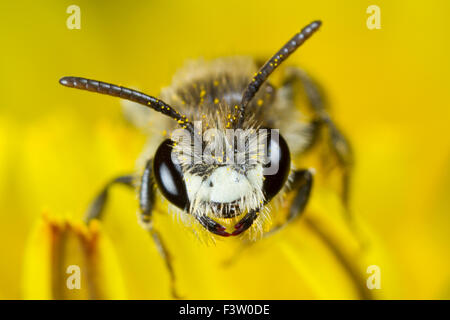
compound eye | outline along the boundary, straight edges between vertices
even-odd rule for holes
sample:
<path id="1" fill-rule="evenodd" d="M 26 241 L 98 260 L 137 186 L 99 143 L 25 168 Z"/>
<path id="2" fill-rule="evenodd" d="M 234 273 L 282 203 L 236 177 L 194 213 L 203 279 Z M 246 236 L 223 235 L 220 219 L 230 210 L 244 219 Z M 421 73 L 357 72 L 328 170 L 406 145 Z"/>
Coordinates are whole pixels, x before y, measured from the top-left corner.
<path id="1" fill-rule="evenodd" d="M 167 138 L 157 149 L 153 162 L 153 172 L 156 183 L 163 196 L 174 205 L 181 209 L 186 210 L 189 204 L 186 188 L 180 164 L 176 163 L 172 160 L 172 151 L 173 141 Z"/>
<path id="2" fill-rule="evenodd" d="M 263 191 L 267 202 L 271 200 L 282 189 L 286 182 L 290 171 L 290 152 L 287 144 L 283 137 L 277 132 L 276 136 L 272 130 L 268 130 L 268 135 L 267 139 L 268 143 L 267 149 L 269 162 L 264 167 L 264 176 Z"/>

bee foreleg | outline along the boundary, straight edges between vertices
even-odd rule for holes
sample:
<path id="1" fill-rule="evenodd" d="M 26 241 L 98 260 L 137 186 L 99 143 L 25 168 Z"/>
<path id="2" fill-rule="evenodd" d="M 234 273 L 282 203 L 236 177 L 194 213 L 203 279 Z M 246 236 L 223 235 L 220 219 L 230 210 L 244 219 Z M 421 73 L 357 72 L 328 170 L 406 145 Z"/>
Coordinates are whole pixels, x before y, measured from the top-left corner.
<path id="1" fill-rule="evenodd" d="M 293 221 L 301 215 L 304 211 L 310 197 L 311 190 L 313 185 L 313 171 L 309 169 L 299 170 L 294 172 L 294 177 L 290 188 L 296 193 L 291 203 L 286 221 L 279 225 L 275 227 L 264 235 L 264 238 L 278 231 Z"/>
<path id="2" fill-rule="evenodd" d="M 111 187 L 117 184 L 121 184 L 134 188 L 133 179 L 134 177 L 131 175 L 126 175 L 124 176 L 120 176 L 110 181 L 102 190 L 98 195 L 92 202 L 89 207 L 85 215 L 84 220 L 87 224 L 88 222 L 94 219 L 99 219 L 102 214 L 108 198 L 109 190 Z"/>
<path id="3" fill-rule="evenodd" d="M 299 170 L 294 172 L 294 178 L 292 182 L 292 188 L 296 193 L 290 207 L 289 212 L 286 223 L 290 222 L 303 213 L 306 206 L 310 197 L 311 190 L 313 185 L 313 172 L 310 168 L 305 170 Z"/>
<path id="4" fill-rule="evenodd" d="M 154 183 L 152 171 L 152 166 L 153 160 L 148 160 L 142 176 L 139 193 L 140 219 L 141 224 L 150 234 L 156 246 L 159 253 L 163 259 L 169 272 L 171 285 L 171 293 L 174 298 L 181 298 L 177 293 L 175 285 L 175 274 L 170 254 L 160 235 L 153 226 L 152 221 L 152 208 L 153 210 L 155 200 Z"/>
<path id="5" fill-rule="evenodd" d="M 154 192 L 154 184 L 152 171 L 152 167 L 153 159 L 147 161 L 146 166 L 142 175 L 141 180 L 139 192 L 139 196 L 140 218 L 141 222 L 145 224 L 149 223 L 150 224 L 155 195 Z"/>

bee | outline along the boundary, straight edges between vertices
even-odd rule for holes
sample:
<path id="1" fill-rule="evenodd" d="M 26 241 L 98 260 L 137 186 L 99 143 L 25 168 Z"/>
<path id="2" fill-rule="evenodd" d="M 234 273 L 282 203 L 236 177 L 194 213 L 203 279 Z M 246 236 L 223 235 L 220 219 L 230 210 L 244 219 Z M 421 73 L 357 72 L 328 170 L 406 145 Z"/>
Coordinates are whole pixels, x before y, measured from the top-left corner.
<path id="1" fill-rule="evenodd" d="M 152 114 L 154 125 L 164 125 L 166 131 L 172 133 L 170 138 L 151 137 L 153 147 L 148 148 L 143 156 L 144 161 L 142 174 L 121 176 L 111 180 L 94 200 L 86 215 L 86 222 L 100 218 L 108 196 L 109 189 L 115 184 L 124 184 L 137 190 L 140 210 L 140 220 L 150 232 L 170 272 L 173 284 L 175 278 L 168 251 L 160 234 L 152 227 L 152 215 L 158 195 L 165 199 L 186 223 L 192 221 L 215 237 L 234 237 L 249 232 L 262 233 L 263 225 L 276 212 L 270 207 L 289 192 L 293 195 L 285 221 L 269 231 L 274 231 L 296 219 L 304 210 L 309 200 L 313 184 L 314 169 L 296 169 L 293 159 L 300 156 L 310 149 L 318 140 L 319 133 L 325 130 L 332 151 L 346 173 L 343 185 L 347 185 L 351 153 L 349 145 L 334 123 L 326 110 L 321 92 L 305 72 L 297 68 L 291 68 L 284 78 L 281 86 L 277 88 L 268 81 L 268 77 L 297 49 L 319 29 L 321 21 L 314 21 L 292 37 L 281 49 L 259 68 L 252 58 L 225 58 L 207 62 L 202 61 L 192 64 L 179 72 L 174 78 L 172 85 L 162 91 L 160 99 L 126 87 L 80 77 L 64 77 L 59 80 L 62 85 L 117 97 L 142 105 L 161 114 Z M 308 101 L 308 112 L 312 114 L 311 121 L 305 121 L 293 98 L 300 87 Z M 233 221 L 233 225 L 227 228 L 222 221 Z M 347 187 L 343 187 L 343 198 L 347 198 Z M 230 131 L 241 135 L 229 136 Z"/>

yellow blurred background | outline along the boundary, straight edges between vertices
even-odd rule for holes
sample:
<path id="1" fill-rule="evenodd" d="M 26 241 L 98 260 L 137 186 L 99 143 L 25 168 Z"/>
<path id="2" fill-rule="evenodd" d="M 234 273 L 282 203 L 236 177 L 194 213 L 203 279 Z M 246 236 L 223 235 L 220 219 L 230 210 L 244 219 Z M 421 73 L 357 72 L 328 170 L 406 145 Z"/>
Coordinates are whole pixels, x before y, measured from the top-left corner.
<path id="1" fill-rule="evenodd" d="M 71 91 L 57 84 L 60 76 L 77 75 L 140 88 L 150 94 L 157 95 L 161 87 L 169 85 L 173 74 L 189 59 L 239 55 L 267 58 L 304 25 L 316 19 L 324 21 L 321 30 L 286 63 L 303 67 L 319 80 L 328 94 L 334 117 L 353 145 L 356 165 L 350 207 L 370 232 L 378 253 L 368 257 L 365 263 L 380 265 L 383 286 L 374 296 L 378 298 L 450 299 L 450 197 L 450 92 L 449 88 L 450 60 L 448 1 L 280 1 L 95 1 L 72 1 L 2 1 L 0 5 L 0 178 L 0 299 L 44 298 L 32 290 L 33 282 L 26 270 L 31 235 L 43 212 L 78 220 L 95 192 L 112 177 L 132 170 L 146 138 L 123 120 L 119 100 L 98 95 Z M 277 243 L 268 242 L 254 249 L 242 262 L 224 271 L 210 267 L 207 257 L 212 252 L 218 256 L 225 245 L 189 250 L 191 238 L 183 238 L 176 226 L 168 227 L 169 244 L 179 251 L 175 263 L 181 289 L 190 298 L 357 298 L 327 257 L 317 259 L 314 239 L 304 241 L 302 231 L 309 238 L 307 228 L 301 222 Z M 134 196 L 117 187 L 102 228 L 114 248 L 121 279 L 121 294 L 107 296 L 125 298 L 169 298 L 167 274 L 152 243 L 136 222 Z M 66 26 L 67 6 L 77 4 L 81 10 L 81 30 L 69 30 Z M 381 8 L 381 30 L 368 30 L 366 8 L 374 3 Z"/>

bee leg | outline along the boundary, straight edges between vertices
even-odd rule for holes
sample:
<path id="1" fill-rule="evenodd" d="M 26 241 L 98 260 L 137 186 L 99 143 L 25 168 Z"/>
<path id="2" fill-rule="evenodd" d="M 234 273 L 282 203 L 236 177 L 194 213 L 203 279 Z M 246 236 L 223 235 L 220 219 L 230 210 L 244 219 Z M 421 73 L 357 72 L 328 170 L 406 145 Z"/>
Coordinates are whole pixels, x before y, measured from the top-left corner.
<path id="1" fill-rule="evenodd" d="M 152 219 L 152 211 L 154 204 L 155 195 L 154 188 L 154 184 L 152 170 L 152 160 L 148 160 L 147 164 L 142 175 L 139 193 L 140 219 L 141 224 L 150 234 L 156 246 L 159 253 L 163 259 L 170 276 L 171 288 L 171 293 L 174 298 L 179 299 L 180 297 L 177 293 L 175 283 L 175 274 L 170 254 L 165 244 L 160 235 L 153 226 Z"/>
<path id="2" fill-rule="evenodd" d="M 120 176 L 110 181 L 102 190 L 99 194 L 92 202 L 87 211 L 83 220 L 87 223 L 94 219 L 100 219 L 101 217 L 108 198 L 109 190 L 113 186 L 119 184 L 125 185 L 134 188 L 133 179 L 135 178 L 131 175 L 127 175 L 123 176 Z"/>
<path id="3" fill-rule="evenodd" d="M 327 110 L 325 98 L 320 89 L 307 74 L 307 73 L 297 68 L 290 68 L 283 85 L 292 87 L 296 84 L 300 84 L 309 102 L 310 111 L 313 117 L 313 122 L 315 129 L 313 132 L 313 143 L 317 143 L 324 128 L 325 134 L 325 138 L 328 142 L 332 153 L 338 166 L 341 170 L 342 174 L 341 179 L 341 188 L 340 193 L 344 206 L 348 209 L 350 176 L 353 163 L 353 154 L 350 145 L 345 137 L 337 127 L 331 118 Z M 290 90 L 294 93 L 294 89 Z"/>
<path id="4" fill-rule="evenodd" d="M 306 169 L 302 170 L 294 171 L 294 177 L 291 186 L 291 190 L 295 190 L 295 195 L 291 203 L 286 221 L 280 225 L 276 226 L 271 230 L 264 235 L 265 237 L 270 235 L 278 231 L 293 221 L 297 218 L 303 213 L 306 206 L 310 197 L 311 190 L 313 185 L 313 171 L 310 169 Z"/>
<path id="5" fill-rule="evenodd" d="M 311 190 L 313 185 L 313 177 L 314 171 L 310 169 L 305 169 L 303 170 L 299 170 L 294 172 L 294 178 L 292 184 L 292 189 L 296 190 L 296 194 L 292 202 L 287 219 L 287 223 L 288 222 L 292 221 L 302 213 L 303 213 L 306 206 L 310 197 Z"/>

